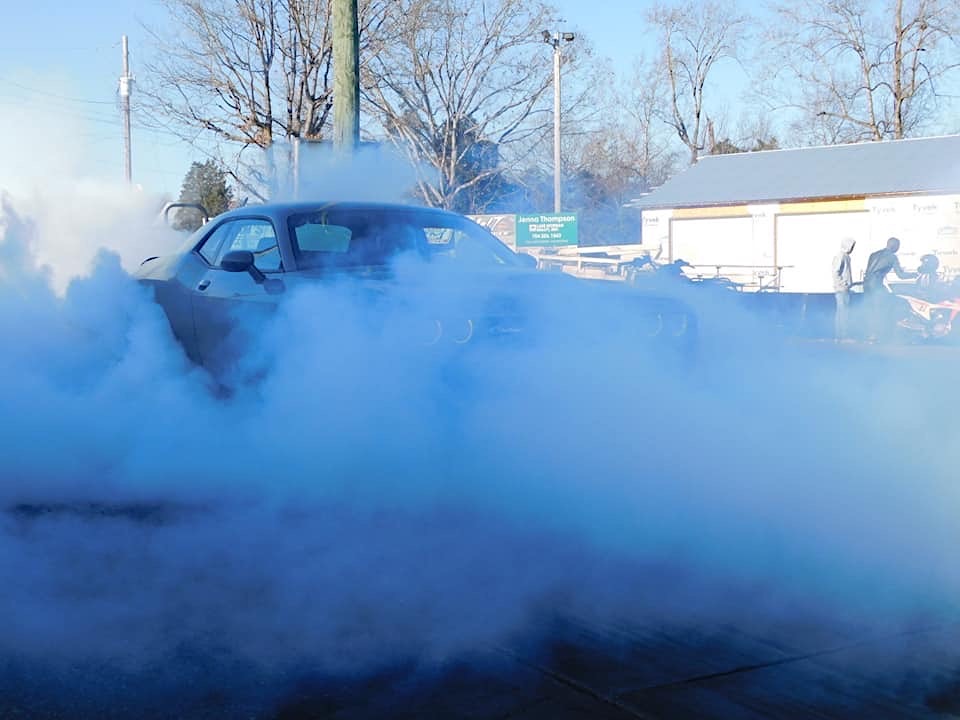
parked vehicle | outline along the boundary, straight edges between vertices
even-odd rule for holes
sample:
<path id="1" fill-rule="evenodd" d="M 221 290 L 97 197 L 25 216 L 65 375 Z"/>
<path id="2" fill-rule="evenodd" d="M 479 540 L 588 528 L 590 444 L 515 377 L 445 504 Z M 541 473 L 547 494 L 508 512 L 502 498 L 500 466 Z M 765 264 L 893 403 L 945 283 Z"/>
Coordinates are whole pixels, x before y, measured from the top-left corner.
<path id="1" fill-rule="evenodd" d="M 914 334 L 918 339 L 940 341 L 945 340 L 960 341 L 960 328 L 957 324 L 957 318 L 960 313 L 960 294 L 952 300 L 932 301 L 917 297 L 902 294 L 898 296 L 905 301 L 910 312 L 898 321 L 898 327 L 909 334 Z"/>
<path id="2" fill-rule="evenodd" d="M 931 254 L 921 257 L 917 279 L 909 283 L 891 283 L 890 307 L 897 338 L 905 342 L 960 342 L 960 277 L 947 284 L 939 277 L 939 259 Z"/>

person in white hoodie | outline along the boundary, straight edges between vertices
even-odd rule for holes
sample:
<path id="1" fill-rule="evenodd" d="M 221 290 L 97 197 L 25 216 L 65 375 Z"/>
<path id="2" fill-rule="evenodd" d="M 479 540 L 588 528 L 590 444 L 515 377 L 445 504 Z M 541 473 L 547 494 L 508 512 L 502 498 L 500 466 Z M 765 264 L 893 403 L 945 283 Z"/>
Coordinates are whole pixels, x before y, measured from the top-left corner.
<path id="1" fill-rule="evenodd" d="M 855 246 L 855 239 L 846 236 L 841 242 L 841 252 L 836 255 L 833 261 L 833 285 L 836 301 L 835 330 L 835 339 L 840 340 L 849 339 L 849 297 L 852 284 L 851 254 Z"/>

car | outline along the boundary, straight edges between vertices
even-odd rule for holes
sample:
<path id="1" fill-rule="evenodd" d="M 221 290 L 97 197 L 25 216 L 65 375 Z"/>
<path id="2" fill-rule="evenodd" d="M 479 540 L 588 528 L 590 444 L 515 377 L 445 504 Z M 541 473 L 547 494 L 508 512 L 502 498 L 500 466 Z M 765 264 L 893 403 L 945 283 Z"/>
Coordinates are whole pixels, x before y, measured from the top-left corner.
<path id="1" fill-rule="evenodd" d="M 146 258 L 134 276 L 152 289 L 176 337 L 191 360 L 221 374 L 245 349 L 236 332 L 243 319 L 271 310 L 299 287 L 351 279 L 375 297 L 400 293 L 416 274 L 401 277 L 394 271 L 401 258 L 414 259 L 450 277 L 450 293 L 460 298 L 455 304 L 444 300 L 442 287 L 430 286 L 434 300 L 414 338 L 425 345 L 453 343 L 458 345 L 534 337 L 544 321 L 531 308 L 555 291 L 570 310 L 586 309 L 599 296 L 604 310 L 581 326 L 604 332 L 638 331 L 664 345 L 690 350 L 696 338 L 696 321 L 688 307 L 677 301 L 622 289 L 618 292 L 587 288 L 588 282 L 562 274 L 537 271 L 535 259 L 512 251 L 482 226 L 455 212 L 418 206 L 364 202 L 296 202 L 243 206 L 209 220 L 170 255 Z M 477 292 L 465 292 L 463 287 L 473 285 Z"/>

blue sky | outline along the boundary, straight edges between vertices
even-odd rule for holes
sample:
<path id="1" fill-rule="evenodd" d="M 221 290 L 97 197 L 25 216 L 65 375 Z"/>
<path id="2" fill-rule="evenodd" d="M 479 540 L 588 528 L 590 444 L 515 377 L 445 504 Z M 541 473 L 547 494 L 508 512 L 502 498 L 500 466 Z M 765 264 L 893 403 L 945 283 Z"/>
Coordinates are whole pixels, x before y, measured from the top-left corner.
<path id="1" fill-rule="evenodd" d="M 25 148 L 32 146 L 36 155 L 48 154 L 47 146 L 70 153 L 83 173 L 94 178 L 122 178 L 120 116 L 117 101 L 117 86 L 121 68 L 121 35 L 130 35 L 132 64 L 136 73 L 138 53 L 146 47 L 141 22 L 156 22 L 161 15 L 152 3 L 125 3 L 114 0 L 77 4 L 46 0 L 11 3 L 4 11 L 4 22 L 0 27 L 0 124 L 14 126 L 4 131 L 7 144 L 18 143 L 14 151 L 20 165 L 31 156 Z M 173 139 L 135 129 L 133 136 L 134 179 L 149 188 L 162 191 L 176 189 L 189 161 L 185 151 L 171 145 Z M 10 174 L 9 165 L 0 182 Z"/>
<path id="2" fill-rule="evenodd" d="M 22 155 L 27 155 L 23 147 L 39 127 L 54 147 L 67 146 L 83 173 L 97 178 L 122 179 L 121 134 L 116 83 L 121 69 L 120 37 L 129 35 L 132 71 L 135 76 L 148 49 L 143 23 L 155 24 L 163 22 L 163 13 L 155 2 L 128 3 L 117 0 L 96 0 L 83 4 L 69 4 L 54 0 L 12 3 L 4 11 L 5 21 L 0 27 L 0 119 L 0 123 L 11 124 Z M 600 53 L 611 58 L 616 68 L 628 71 L 642 44 L 637 32 L 647 3 L 624 1 L 584 2 L 580 0 L 559 0 L 555 3 L 568 25 L 584 33 Z M 172 137 L 135 127 L 133 131 L 133 180 L 150 190 L 175 194 L 190 161 L 200 158 Z M 13 169 L 8 166 L 6 174 L 0 171 L 0 184 L 7 180 Z M 9 109 L 19 110 L 11 119 Z"/>
<path id="3" fill-rule="evenodd" d="M 137 76 L 148 46 L 143 24 L 162 24 L 164 16 L 157 2 L 126 3 L 119 0 L 96 0 L 83 4 L 70 4 L 55 0 L 10 3 L 4 10 L 4 22 L 0 27 L 0 121 L 5 139 L 0 141 L 6 168 L 0 167 L 0 185 L 16 182 L 15 174 L 25 170 L 41 147 L 60 159 L 66 154 L 72 162 L 71 168 L 93 178 L 122 179 L 120 118 L 117 102 L 117 83 L 121 67 L 120 36 L 129 35 L 132 71 Z M 609 57 L 618 71 L 627 72 L 645 43 L 639 32 L 648 2 L 608 0 L 590 3 L 579 0 L 555 0 L 566 24 L 590 40 L 599 54 Z M 148 190 L 175 194 L 192 159 L 203 159 L 171 136 L 133 128 L 133 180 Z M 37 137 L 45 139 L 38 148 Z"/>

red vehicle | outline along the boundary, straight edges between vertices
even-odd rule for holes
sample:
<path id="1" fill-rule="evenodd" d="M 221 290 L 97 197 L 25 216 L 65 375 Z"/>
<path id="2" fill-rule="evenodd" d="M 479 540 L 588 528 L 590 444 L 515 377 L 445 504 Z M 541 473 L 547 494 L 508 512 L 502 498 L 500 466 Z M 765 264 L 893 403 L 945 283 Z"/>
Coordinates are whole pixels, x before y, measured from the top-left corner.
<path id="1" fill-rule="evenodd" d="M 921 340 L 939 341 L 944 340 L 960 342 L 960 277 L 948 285 L 941 282 L 938 275 L 939 260 L 933 255 L 927 255 L 922 258 L 917 283 L 911 288 L 897 291 L 895 295 L 905 302 L 905 314 L 898 322 L 898 328 L 911 334 L 918 335 Z"/>
<path id="2" fill-rule="evenodd" d="M 907 304 L 910 310 L 909 315 L 899 321 L 898 326 L 905 330 L 917 333 L 925 340 L 940 340 L 949 339 L 960 342 L 960 323 L 956 320 L 960 314 L 960 292 L 956 292 L 954 298 L 936 301 L 904 294 L 898 294 Z"/>

